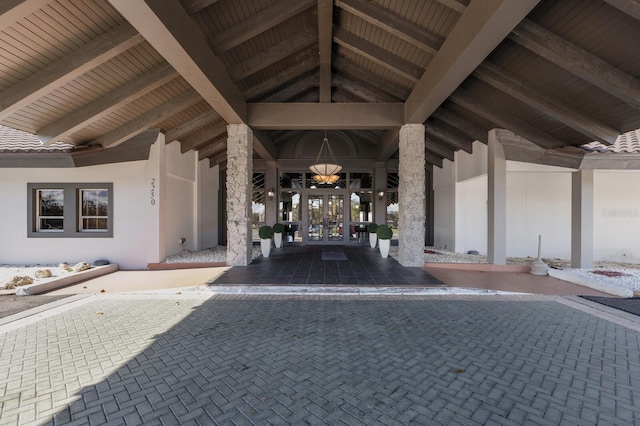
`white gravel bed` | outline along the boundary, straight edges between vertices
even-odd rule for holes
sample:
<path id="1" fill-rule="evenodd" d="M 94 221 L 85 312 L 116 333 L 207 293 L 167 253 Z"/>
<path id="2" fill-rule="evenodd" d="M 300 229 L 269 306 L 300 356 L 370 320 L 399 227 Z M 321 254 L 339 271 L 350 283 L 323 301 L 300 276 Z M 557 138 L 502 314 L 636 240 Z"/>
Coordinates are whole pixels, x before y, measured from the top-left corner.
<path id="1" fill-rule="evenodd" d="M 221 262 L 226 262 L 227 257 L 226 250 L 226 246 L 218 246 L 200 251 L 194 251 L 184 250 L 177 254 L 167 257 L 164 263 L 198 263 Z M 252 260 L 262 255 L 260 247 L 253 245 Z"/>
<path id="2" fill-rule="evenodd" d="M 63 269 L 58 267 L 58 265 L 45 264 L 39 265 L 18 265 L 0 264 L 0 289 L 4 288 L 5 284 L 7 284 L 16 276 L 28 276 L 34 279 L 34 283 L 46 279 L 47 280 L 67 274 L 69 273 Z M 39 279 L 34 276 L 37 270 L 49 269 L 52 274 L 51 278 L 47 278 Z"/>

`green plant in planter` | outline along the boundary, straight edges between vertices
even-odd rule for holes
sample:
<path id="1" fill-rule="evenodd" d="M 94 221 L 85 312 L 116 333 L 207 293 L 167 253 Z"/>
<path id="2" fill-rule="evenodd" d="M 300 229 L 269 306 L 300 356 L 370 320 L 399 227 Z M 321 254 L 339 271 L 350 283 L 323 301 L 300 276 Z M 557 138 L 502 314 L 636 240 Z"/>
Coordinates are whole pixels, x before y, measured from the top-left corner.
<path id="1" fill-rule="evenodd" d="M 367 229 L 368 233 L 376 233 L 378 228 L 378 225 L 375 223 L 371 223 L 367 225 Z"/>
<path id="2" fill-rule="evenodd" d="M 279 223 L 277 223 L 273 225 L 273 232 L 276 233 L 283 233 L 285 228 L 283 224 Z"/>
<path id="3" fill-rule="evenodd" d="M 259 227 L 258 233 L 261 240 L 262 239 L 269 239 L 273 238 L 274 232 L 273 227 L 266 225 Z"/>
<path id="4" fill-rule="evenodd" d="M 378 239 L 383 240 L 389 240 L 391 239 L 393 235 L 393 231 L 392 230 L 389 226 L 385 225 L 379 225 L 376 232 Z"/>

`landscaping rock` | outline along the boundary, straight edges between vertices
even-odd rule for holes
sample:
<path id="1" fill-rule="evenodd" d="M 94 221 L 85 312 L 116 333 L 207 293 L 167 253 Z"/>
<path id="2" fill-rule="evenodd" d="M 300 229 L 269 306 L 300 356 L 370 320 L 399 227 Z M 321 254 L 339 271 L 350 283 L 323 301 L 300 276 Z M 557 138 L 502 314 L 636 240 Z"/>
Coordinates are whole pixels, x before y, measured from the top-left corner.
<path id="1" fill-rule="evenodd" d="M 50 269 L 42 269 L 44 270 L 39 270 L 35 271 L 35 277 L 38 278 L 49 278 L 53 276 L 53 275 Z"/>
<path id="2" fill-rule="evenodd" d="M 73 270 L 75 272 L 79 272 L 87 270 L 91 268 L 91 264 L 90 266 L 88 262 L 81 262 L 74 265 Z"/>
<path id="3" fill-rule="evenodd" d="M 16 276 L 4 287 L 7 289 L 33 284 L 34 281 L 32 277 L 26 276 Z"/>
<path id="4" fill-rule="evenodd" d="M 102 266 L 109 265 L 110 263 L 110 261 L 105 259 L 98 259 L 93 262 L 93 266 Z"/>
<path id="5" fill-rule="evenodd" d="M 65 262 L 63 262 L 58 265 L 59 268 L 66 271 L 70 271 L 71 269 L 69 265 Z"/>

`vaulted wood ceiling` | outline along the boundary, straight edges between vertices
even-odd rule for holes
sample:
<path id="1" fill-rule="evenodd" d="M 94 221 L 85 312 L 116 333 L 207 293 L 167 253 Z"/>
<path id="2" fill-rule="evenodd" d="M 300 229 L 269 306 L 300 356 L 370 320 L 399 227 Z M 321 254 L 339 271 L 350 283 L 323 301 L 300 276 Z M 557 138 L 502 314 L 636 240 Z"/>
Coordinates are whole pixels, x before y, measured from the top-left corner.
<path id="1" fill-rule="evenodd" d="M 278 159 L 278 146 L 286 130 L 340 129 L 371 141 L 371 158 L 382 162 L 396 155 L 398 128 L 405 123 L 425 123 L 427 160 L 439 166 L 457 150 L 470 151 L 473 140 L 485 141 L 490 128 L 507 128 L 545 149 L 594 142 L 612 143 L 620 133 L 640 128 L 640 0 L 159 0 L 0 0 L 0 124 L 36 134 L 45 146 L 59 141 L 90 149 L 112 149 L 150 128 L 162 128 L 168 143 L 179 141 L 182 151 L 195 150 L 212 165 L 225 162 L 227 124 L 246 123 L 255 130 L 255 155 L 268 160 Z"/>

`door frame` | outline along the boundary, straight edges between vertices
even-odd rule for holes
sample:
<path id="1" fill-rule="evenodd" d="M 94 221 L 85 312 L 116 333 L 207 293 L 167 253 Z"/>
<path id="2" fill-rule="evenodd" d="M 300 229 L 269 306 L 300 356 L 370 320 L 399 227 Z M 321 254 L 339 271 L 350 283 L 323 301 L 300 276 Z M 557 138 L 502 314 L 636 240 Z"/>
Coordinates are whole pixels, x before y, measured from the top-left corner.
<path id="1" fill-rule="evenodd" d="M 319 188 L 314 190 L 302 192 L 302 241 L 303 245 L 345 245 L 349 244 L 349 234 L 345 230 L 348 225 L 345 220 L 349 218 L 347 208 L 349 208 L 349 190 L 344 188 L 338 189 L 323 189 Z M 328 235 L 325 228 L 323 235 L 323 239 L 319 240 L 311 240 L 309 237 L 309 228 L 310 224 L 309 217 L 309 197 L 319 196 L 323 196 L 323 217 L 327 217 L 328 205 L 328 195 L 341 195 L 343 198 L 343 207 L 342 212 L 343 224 L 342 239 L 332 241 L 328 239 Z"/>

